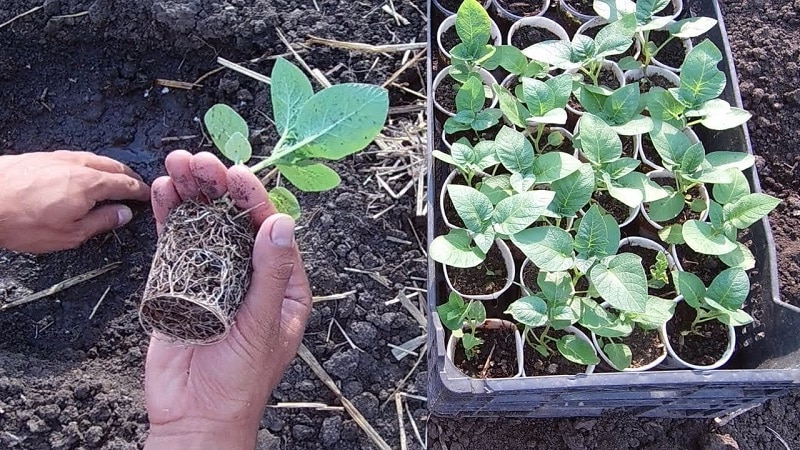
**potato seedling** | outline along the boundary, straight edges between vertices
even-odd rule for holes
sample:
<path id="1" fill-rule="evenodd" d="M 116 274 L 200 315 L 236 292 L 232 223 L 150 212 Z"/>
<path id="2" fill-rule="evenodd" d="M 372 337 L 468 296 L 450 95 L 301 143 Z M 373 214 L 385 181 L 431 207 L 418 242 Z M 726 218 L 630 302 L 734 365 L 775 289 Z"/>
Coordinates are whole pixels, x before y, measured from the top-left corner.
<path id="1" fill-rule="evenodd" d="M 246 211 L 238 211 L 226 197 L 207 204 L 188 202 L 172 210 L 159 240 L 140 309 L 140 321 L 149 332 L 156 331 L 167 338 L 185 343 L 209 344 L 223 339 L 229 332 L 235 315 L 249 286 L 254 232 Z M 270 154 L 249 169 L 256 174 L 271 166 L 300 191 L 317 192 L 332 189 L 340 183 L 339 175 L 320 160 L 338 160 L 364 149 L 381 130 L 388 114 L 388 94 L 385 89 L 371 85 L 352 83 L 336 85 L 314 93 L 311 82 L 296 66 L 279 57 L 273 67 L 271 79 L 271 99 L 274 121 L 280 138 Z M 247 123 L 231 108 L 218 103 L 205 114 L 204 121 L 212 141 L 219 151 L 234 164 L 244 164 L 251 159 L 252 154 Z M 297 217 L 301 211 L 296 198 L 284 186 L 270 189 L 269 198 L 278 211 Z"/>
<path id="2" fill-rule="evenodd" d="M 467 359 L 473 359 L 478 348 L 484 341 L 476 336 L 476 330 L 486 319 L 486 311 L 484 305 L 479 301 L 471 300 L 466 304 L 462 297 L 455 292 L 451 292 L 448 299 L 448 302 L 437 307 L 437 312 L 443 325 L 450 330 L 455 338 L 460 339 L 464 348 Z M 464 331 L 465 327 L 470 330 Z"/>
<path id="3" fill-rule="evenodd" d="M 740 308 L 750 293 L 750 281 L 744 269 L 736 267 L 727 269 L 718 274 L 707 288 L 699 277 L 689 272 L 678 272 L 674 274 L 679 294 L 683 296 L 685 302 L 695 310 L 696 316 L 689 329 L 679 331 L 683 337 L 692 333 L 702 336 L 697 326 L 705 322 L 716 320 L 726 325 L 741 326 L 751 323 L 754 319 Z"/>

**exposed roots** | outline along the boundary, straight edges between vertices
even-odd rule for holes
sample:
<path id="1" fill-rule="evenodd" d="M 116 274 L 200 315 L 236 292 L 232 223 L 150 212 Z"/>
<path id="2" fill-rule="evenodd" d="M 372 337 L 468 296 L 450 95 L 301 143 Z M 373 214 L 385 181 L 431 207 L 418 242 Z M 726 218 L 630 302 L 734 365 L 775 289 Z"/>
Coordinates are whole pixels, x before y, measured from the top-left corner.
<path id="1" fill-rule="evenodd" d="M 208 206 L 190 202 L 175 208 L 169 215 L 164 231 L 159 239 L 140 309 L 140 321 L 149 334 L 155 332 L 171 340 L 189 344 L 209 344 L 222 340 L 229 332 L 235 315 L 250 284 L 252 252 L 254 237 L 248 215 L 237 217 L 237 211 L 220 201 Z"/>

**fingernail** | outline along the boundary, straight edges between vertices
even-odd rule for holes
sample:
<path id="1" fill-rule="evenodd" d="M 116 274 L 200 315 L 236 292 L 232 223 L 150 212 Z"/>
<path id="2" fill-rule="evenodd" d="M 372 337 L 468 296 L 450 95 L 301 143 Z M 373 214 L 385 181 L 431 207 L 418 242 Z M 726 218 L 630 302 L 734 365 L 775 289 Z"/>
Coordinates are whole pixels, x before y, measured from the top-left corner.
<path id="1" fill-rule="evenodd" d="M 118 221 L 118 227 L 125 225 L 131 221 L 133 215 L 131 209 L 126 206 L 122 206 L 117 209 Z"/>
<path id="2" fill-rule="evenodd" d="M 281 216 L 273 224 L 270 237 L 273 244 L 280 247 L 288 247 L 292 245 L 294 237 L 294 230 L 295 224 L 293 219 L 288 216 Z"/>

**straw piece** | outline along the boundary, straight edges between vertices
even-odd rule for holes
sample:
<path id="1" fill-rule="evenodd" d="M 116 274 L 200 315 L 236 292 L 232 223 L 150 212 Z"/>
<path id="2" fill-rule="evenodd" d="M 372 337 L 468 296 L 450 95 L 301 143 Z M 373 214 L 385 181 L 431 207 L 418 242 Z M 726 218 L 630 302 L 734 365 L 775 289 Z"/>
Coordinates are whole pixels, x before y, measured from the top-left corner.
<path id="1" fill-rule="evenodd" d="M 371 53 L 384 53 L 399 52 L 411 50 L 421 50 L 427 48 L 427 43 L 423 42 L 419 43 L 393 44 L 374 45 L 362 43 L 342 41 L 330 39 L 309 35 L 306 44 L 318 44 L 338 48 L 357 51 L 361 51 Z"/>

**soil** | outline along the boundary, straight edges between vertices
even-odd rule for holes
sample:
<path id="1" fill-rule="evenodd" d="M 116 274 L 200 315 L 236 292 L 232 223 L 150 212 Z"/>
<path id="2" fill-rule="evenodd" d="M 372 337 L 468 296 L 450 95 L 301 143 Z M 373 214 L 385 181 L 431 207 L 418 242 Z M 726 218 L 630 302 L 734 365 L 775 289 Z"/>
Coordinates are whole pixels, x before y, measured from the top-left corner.
<path id="1" fill-rule="evenodd" d="M 449 195 L 445 195 L 444 200 L 444 213 L 450 223 L 455 226 L 462 228 L 464 228 L 464 222 L 458 214 L 452 201 Z M 461 174 L 456 174 L 451 182 L 452 184 L 463 185 L 468 185 L 465 179 Z"/>
<path id="2" fill-rule="evenodd" d="M 543 0 L 495 0 L 495 3 L 500 7 L 511 13 L 518 18 L 523 17 L 535 16 L 542 11 L 543 4 Z"/>
<path id="3" fill-rule="evenodd" d="M 593 6 L 593 0 L 567 0 L 566 3 L 572 7 L 576 11 L 582 14 L 589 16 L 596 16 Z"/>
<path id="4" fill-rule="evenodd" d="M 566 359 L 558 351 L 555 342 L 551 342 L 549 345 L 551 351 L 548 357 L 543 356 L 531 346 L 526 344 L 524 350 L 524 358 L 523 362 L 524 366 L 525 376 L 571 375 L 586 372 L 586 366 L 582 366 Z M 562 330 L 552 330 L 548 332 L 548 336 L 557 340 L 568 334 Z M 543 329 L 535 329 L 530 332 L 537 333 L 541 333 Z"/>
<path id="5" fill-rule="evenodd" d="M 456 12 L 460 6 L 462 4 L 463 0 L 439 0 L 439 4 L 443 7 L 449 11 Z M 480 3 L 484 3 L 481 0 Z"/>
<path id="6" fill-rule="evenodd" d="M 682 268 L 686 271 L 695 274 L 704 282 L 705 286 L 709 286 L 715 277 L 728 267 L 715 256 L 696 253 L 692 249 L 685 245 L 677 246 L 677 256 Z"/>
<path id="7" fill-rule="evenodd" d="M 650 75 L 652 76 L 642 78 L 637 82 L 639 82 L 640 94 L 644 94 L 650 91 L 653 87 L 657 86 L 667 90 L 676 86 L 664 77 L 657 74 Z"/>
<path id="8" fill-rule="evenodd" d="M 619 339 L 621 342 L 629 346 L 632 354 L 631 368 L 636 368 L 644 366 L 651 363 L 663 354 L 664 350 L 664 345 L 661 341 L 658 330 L 644 330 L 637 326 L 635 326 L 633 331 L 629 336 Z"/>
<path id="9" fill-rule="evenodd" d="M 612 70 L 603 68 L 600 72 L 598 78 L 598 84 L 607 88 L 614 90 L 618 89 L 621 85 L 619 80 L 616 75 Z"/>
<path id="10" fill-rule="evenodd" d="M 674 352 L 683 360 L 688 363 L 700 366 L 708 366 L 714 364 L 722 357 L 726 350 L 728 329 L 725 325 L 717 321 L 708 321 L 697 326 L 695 331 L 681 337 L 682 331 L 689 331 L 696 316 L 696 311 L 684 302 L 679 302 L 676 308 L 675 314 L 671 320 L 667 322 L 667 334 Z"/>
<path id="11" fill-rule="evenodd" d="M 442 45 L 442 49 L 449 53 L 453 48 L 461 42 L 461 40 L 457 33 L 455 26 L 452 26 L 445 31 L 442 35 L 441 40 Z"/>
<path id="12" fill-rule="evenodd" d="M 491 128 L 482 131 L 478 134 L 472 130 L 459 132 L 446 136 L 447 141 L 450 143 L 456 142 L 462 138 L 466 138 L 473 146 L 483 140 L 494 140 L 502 127 L 500 124 L 499 124 Z"/>
<path id="13" fill-rule="evenodd" d="M 521 279 L 523 284 L 530 289 L 538 290 L 538 278 L 539 270 L 534 263 L 529 262 L 522 271 L 521 275 Z"/>
<path id="14" fill-rule="evenodd" d="M 625 205 L 611 196 L 607 191 L 595 191 L 591 198 L 598 204 L 609 214 L 613 216 L 618 225 L 626 221 L 630 214 L 630 209 Z"/>
<path id="15" fill-rule="evenodd" d="M 516 30 L 511 40 L 512 45 L 520 49 L 524 49 L 537 43 L 552 40 L 559 40 L 559 37 L 555 34 L 545 29 L 532 26 L 522 26 Z"/>
<path id="16" fill-rule="evenodd" d="M 645 157 L 652 163 L 659 166 L 663 166 L 663 161 L 660 155 L 654 146 L 648 134 L 643 134 L 641 140 L 641 146 L 640 150 Z"/>
<path id="17" fill-rule="evenodd" d="M 642 258 L 642 264 L 645 269 L 646 274 L 648 278 L 651 276 L 650 271 L 652 267 L 656 265 L 656 258 L 659 252 L 655 250 L 650 249 L 640 246 L 625 246 L 618 251 L 621 252 L 634 253 Z M 663 287 L 658 289 L 650 287 L 648 290 L 648 294 L 667 299 L 674 299 L 677 295 L 673 282 L 671 271 L 668 268 L 667 273 L 668 283 Z"/>
<path id="18" fill-rule="evenodd" d="M 455 113 L 456 109 L 455 102 L 456 96 L 460 87 L 460 83 L 447 76 L 439 85 L 436 89 L 435 94 L 436 101 L 442 108 L 451 113 Z"/>
<path id="19" fill-rule="evenodd" d="M 504 287 L 507 280 L 507 272 L 505 263 L 502 254 L 497 245 L 493 245 L 487 254 L 485 259 L 482 263 L 475 267 L 469 268 L 460 268 L 448 267 L 448 274 L 453 287 L 460 292 L 467 295 L 488 295 L 499 291 Z"/>
<path id="20" fill-rule="evenodd" d="M 501 328 L 497 329 L 476 329 L 476 335 L 485 341 L 476 350 L 472 359 L 467 359 L 463 347 L 460 342 L 455 346 L 454 363 L 465 375 L 476 378 L 504 378 L 511 377 L 517 374 L 518 366 L 516 349 L 515 330 L 511 328 Z"/>
<path id="21" fill-rule="evenodd" d="M 210 75 L 192 90 L 168 89 L 153 84 L 156 78 L 192 82 L 218 67 L 217 56 L 238 62 L 287 52 L 276 33 L 277 26 L 291 43 L 305 42 L 307 35 L 376 44 L 424 42 L 424 3 L 395 2 L 396 9 L 412 23 L 401 27 L 376 4 L 317 0 L 319 12 L 312 2 L 258 1 L 198 1 L 61 0 L 0 29 L 0 154 L 65 149 L 93 151 L 128 163 L 149 182 L 164 173 L 163 159 L 171 149 L 207 150 L 197 118 L 218 101 L 234 105 L 255 131 L 251 140 L 257 153 L 264 153 L 277 134 L 265 115 L 271 116 L 268 86 L 227 70 Z M 157 239 L 150 205 L 136 205 L 130 225 L 92 240 L 78 249 L 46 255 L 0 253 L 0 296 L 3 300 L 45 289 L 65 279 L 119 260 L 120 268 L 76 287 L 0 314 L 0 449 L 139 449 L 148 429 L 141 385 L 148 339 L 136 316 Z M 405 287 L 422 287 L 427 273 L 426 259 L 414 235 L 424 236 L 424 228 L 411 228 L 416 221 L 414 190 L 395 201 L 373 182 L 375 171 L 395 156 L 377 156 L 374 145 L 366 152 L 330 165 L 340 173 L 343 185 L 327 193 L 298 195 L 303 211 L 297 238 L 315 296 L 354 292 L 341 300 L 315 303 L 303 342 L 391 448 L 401 448 L 395 405 L 381 406 L 397 390 L 426 396 L 427 374 L 424 363 L 414 369 L 415 356 L 396 360 L 389 348 L 421 335 L 420 326 L 400 304 L 385 305 Z M 374 448 L 372 443 L 345 412 L 268 408 L 261 422 L 260 449 Z M 380 56 L 311 45 L 300 53 L 309 66 L 323 71 L 332 83 L 361 82 L 381 84 L 404 64 L 400 55 Z M 342 403 L 299 358 L 291 364 L 269 402 L 316 402 L 337 406 Z M 6 0 L 0 12 L 0 23 L 45 2 L 31 0 Z M 411 69 L 396 81 L 416 91 L 424 87 L 418 71 Z M 424 403 L 408 398 L 407 403 L 418 427 L 425 427 Z M 412 105 L 418 100 L 397 89 L 390 88 L 391 106 Z M 391 121 L 413 127 L 417 115 L 392 114 Z M 269 74 L 273 60 L 246 65 L 257 72 Z M 329 328 L 334 318 L 359 349 L 352 348 L 336 326 Z M 388 183 L 398 193 L 411 178 L 406 177 Z M 90 321 L 92 310 L 109 286 L 110 290 Z M 90 13 L 74 18 L 53 18 L 85 11 Z M 407 419 L 405 434 L 413 437 L 414 430 Z M 411 439 L 410 448 L 422 448 Z"/>
<path id="22" fill-rule="evenodd" d="M 661 49 L 655 57 L 659 62 L 673 68 L 679 68 L 683 62 L 686 55 L 686 50 L 681 39 L 672 39 L 665 47 Z M 669 36 L 668 32 L 662 31 L 652 31 L 649 36 L 650 40 L 658 46 L 662 45 Z"/>
<path id="23" fill-rule="evenodd" d="M 634 155 L 636 145 L 635 140 L 633 136 L 627 136 L 619 135 L 620 139 L 622 143 L 622 157 L 633 157 Z"/>

